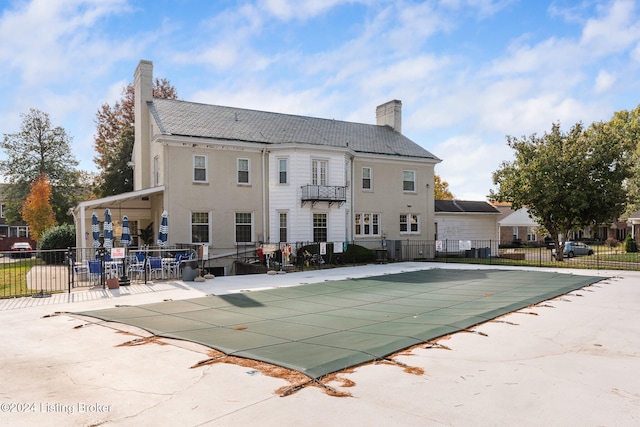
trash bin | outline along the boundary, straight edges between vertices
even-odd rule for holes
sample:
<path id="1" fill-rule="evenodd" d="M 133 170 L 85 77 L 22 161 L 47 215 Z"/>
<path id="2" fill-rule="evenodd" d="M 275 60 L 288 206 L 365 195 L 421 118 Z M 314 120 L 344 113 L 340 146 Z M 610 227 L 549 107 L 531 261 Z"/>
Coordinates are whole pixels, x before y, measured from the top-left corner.
<path id="1" fill-rule="evenodd" d="M 194 281 L 198 264 L 197 261 L 187 260 L 185 261 L 181 261 L 182 277 L 182 281 Z"/>
<path id="2" fill-rule="evenodd" d="M 478 258 L 485 259 L 490 258 L 490 248 L 486 247 L 484 248 L 478 248 Z"/>

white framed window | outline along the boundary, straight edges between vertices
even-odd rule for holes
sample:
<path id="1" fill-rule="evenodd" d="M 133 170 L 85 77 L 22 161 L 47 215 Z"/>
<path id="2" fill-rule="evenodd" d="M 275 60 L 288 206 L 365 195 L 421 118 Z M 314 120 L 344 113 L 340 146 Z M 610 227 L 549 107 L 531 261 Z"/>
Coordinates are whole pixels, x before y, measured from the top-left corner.
<path id="1" fill-rule="evenodd" d="M 420 216 L 417 214 L 412 214 L 409 213 L 405 214 L 400 214 L 400 234 L 420 234 Z"/>
<path id="2" fill-rule="evenodd" d="M 207 163 L 207 155 L 193 155 L 193 182 L 208 182 Z"/>
<path id="3" fill-rule="evenodd" d="M 328 181 L 328 161 L 324 160 L 320 160 L 314 159 L 312 162 L 312 185 L 326 186 Z"/>
<path id="4" fill-rule="evenodd" d="M 250 184 L 250 175 L 249 171 L 250 163 L 248 158 L 238 158 L 237 161 L 237 180 L 238 184 Z"/>
<path id="5" fill-rule="evenodd" d="M 27 226 L 13 226 L 9 227 L 9 237 L 20 237 L 22 238 L 29 237 L 29 230 Z"/>
<path id="6" fill-rule="evenodd" d="M 355 213 L 355 236 L 380 236 L 380 214 L 376 213 Z"/>
<path id="7" fill-rule="evenodd" d="M 235 212 L 235 239 L 236 243 L 245 243 L 253 241 L 253 214 L 250 212 Z"/>
<path id="8" fill-rule="evenodd" d="M 403 171 L 403 191 L 406 192 L 415 192 L 416 190 L 416 178 L 415 171 L 408 170 L 404 170 L 406 171 Z"/>
<path id="9" fill-rule="evenodd" d="M 278 183 L 281 184 L 287 184 L 288 182 L 288 159 L 284 158 L 280 158 L 276 161 L 278 161 Z"/>
<path id="10" fill-rule="evenodd" d="M 287 213 L 285 212 L 279 212 L 279 242 L 288 242 L 288 222 Z"/>
<path id="11" fill-rule="evenodd" d="M 5 218 L 5 205 L 4 203 L 0 203 L 0 218 Z"/>
<path id="12" fill-rule="evenodd" d="M 327 222 L 327 213 L 313 213 L 313 242 L 326 242 L 328 233 Z"/>
<path id="13" fill-rule="evenodd" d="M 363 167 L 362 170 L 362 189 L 365 190 L 372 190 L 372 178 L 373 180 L 372 173 L 372 168 L 370 167 Z"/>
<path id="14" fill-rule="evenodd" d="M 538 241 L 537 240 L 537 235 L 534 227 L 527 227 L 527 241 L 532 242 Z"/>
<path id="15" fill-rule="evenodd" d="M 206 243 L 206 244 L 210 243 L 210 236 L 212 235 L 211 222 L 211 216 L 209 212 L 204 212 L 193 211 L 191 214 L 191 243 L 195 244 Z"/>
<path id="16" fill-rule="evenodd" d="M 516 227 L 512 227 L 512 231 L 513 239 L 515 240 L 519 238 L 519 230 L 517 226 Z"/>

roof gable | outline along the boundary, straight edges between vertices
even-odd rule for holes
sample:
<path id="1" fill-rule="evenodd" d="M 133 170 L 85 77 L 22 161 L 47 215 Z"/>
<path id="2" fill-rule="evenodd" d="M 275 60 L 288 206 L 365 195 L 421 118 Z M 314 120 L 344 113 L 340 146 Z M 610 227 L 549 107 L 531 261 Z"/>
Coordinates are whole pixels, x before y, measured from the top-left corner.
<path id="1" fill-rule="evenodd" d="M 528 208 L 522 207 L 511 214 L 499 220 L 499 226 L 518 226 L 535 227 L 540 225 L 534 220 L 530 217 Z"/>
<path id="2" fill-rule="evenodd" d="M 247 142 L 274 144 L 296 143 L 346 148 L 363 153 L 404 156 L 440 160 L 436 156 L 390 127 L 333 120 L 212 105 L 173 100 L 154 98 L 149 107 L 152 115 L 163 135 L 187 136 Z"/>

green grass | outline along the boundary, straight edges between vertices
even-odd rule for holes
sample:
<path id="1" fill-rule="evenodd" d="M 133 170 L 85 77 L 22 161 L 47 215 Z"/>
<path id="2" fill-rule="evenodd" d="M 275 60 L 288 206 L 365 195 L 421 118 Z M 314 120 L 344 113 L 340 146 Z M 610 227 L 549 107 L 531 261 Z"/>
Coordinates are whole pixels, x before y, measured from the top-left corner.
<path id="1" fill-rule="evenodd" d="M 0 298 L 5 297 L 11 297 L 27 295 L 32 294 L 27 287 L 27 282 L 26 275 L 33 266 L 43 264 L 42 260 L 35 258 L 31 258 L 29 259 L 21 259 L 11 262 L 0 263 Z"/>

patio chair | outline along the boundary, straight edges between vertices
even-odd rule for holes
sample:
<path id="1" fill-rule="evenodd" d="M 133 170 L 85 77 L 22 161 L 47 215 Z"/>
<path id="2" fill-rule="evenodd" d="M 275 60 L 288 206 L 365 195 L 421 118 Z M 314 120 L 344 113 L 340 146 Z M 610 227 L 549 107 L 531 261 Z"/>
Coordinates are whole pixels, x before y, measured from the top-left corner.
<path id="1" fill-rule="evenodd" d="M 76 262 L 73 267 L 74 273 L 77 279 L 75 280 L 81 281 L 88 280 L 89 278 L 89 267 L 87 263 L 85 262 Z"/>
<path id="2" fill-rule="evenodd" d="M 100 284 L 100 282 L 102 274 L 102 262 L 99 260 L 89 260 L 88 262 L 89 276 L 91 281 L 96 284 Z"/>
<path id="3" fill-rule="evenodd" d="M 180 278 L 180 265 L 181 261 L 188 259 L 189 255 L 182 253 L 176 253 L 175 259 L 170 262 L 166 265 L 169 277 L 176 278 Z"/>
<path id="4" fill-rule="evenodd" d="M 157 278 L 164 278 L 162 260 L 161 256 L 150 256 L 148 265 L 149 277 L 150 279 Z"/>
<path id="5" fill-rule="evenodd" d="M 138 251 L 135 256 L 130 258 L 127 268 L 127 273 L 128 277 L 132 280 L 136 278 L 143 277 L 145 273 L 146 267 L 146 260 L 145 253 Z"/>

